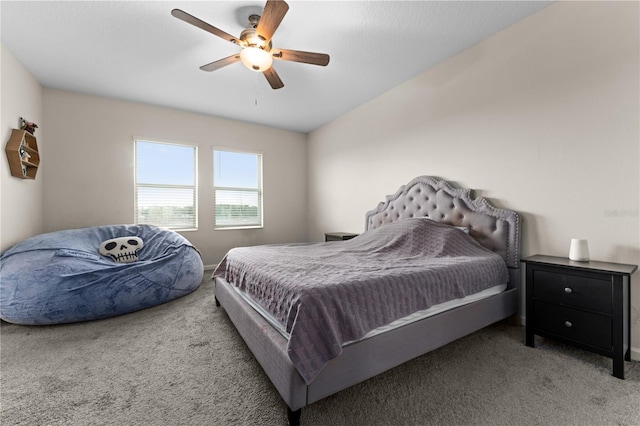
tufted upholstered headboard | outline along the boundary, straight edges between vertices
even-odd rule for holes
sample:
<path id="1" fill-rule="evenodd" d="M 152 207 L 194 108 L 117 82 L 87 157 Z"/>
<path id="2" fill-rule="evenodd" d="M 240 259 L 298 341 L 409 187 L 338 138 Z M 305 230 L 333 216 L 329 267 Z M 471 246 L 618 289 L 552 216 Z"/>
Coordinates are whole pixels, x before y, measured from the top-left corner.
<path id="1" fill-rule="evenodd" d="M 487 200 L 481 197 L 471 199 L 471 190 L 454 188 L 448 182 L 429 176 L 419 176 L 400 188 L 394 195 L 390 195 L 373 210 L 366 213 L 366 230 L 373 229 L 388 223 L 411 217 L 426 217 L 434 221 L 469 228 L 469 234 L 485 247 L 501 255 L 509 267 L 518 268 L 520 260 L 520 217 L 517 212 L 493 207 Z"/>

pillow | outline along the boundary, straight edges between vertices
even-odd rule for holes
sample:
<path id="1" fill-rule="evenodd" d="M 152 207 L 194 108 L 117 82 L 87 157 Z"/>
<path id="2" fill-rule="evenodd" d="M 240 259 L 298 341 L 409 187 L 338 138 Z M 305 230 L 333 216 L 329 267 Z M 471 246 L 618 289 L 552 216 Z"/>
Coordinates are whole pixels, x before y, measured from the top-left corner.
<path id="1" fill-rule="evenodd" d="M 469 234 L 469 228 L 465 226 L 463 226 L 449 225 L 452 226 L 458 229 L 467 234 Z M 432 221 L 434 220 L 426 216 L 421 218 L 427 220 Z"/>
<path id="2" fill-rule="evenodd" d="M 106 240 L 101 243 L 99 247 L 99 252 L 104 256 L 110 257 L 113 260 L 118 263 L 131 263 L 138 260 L 137 252 L 144 246 L 143 240 L 141 238 L 134 236 L 130 236 L 128 237 L 120 237 Z"/>

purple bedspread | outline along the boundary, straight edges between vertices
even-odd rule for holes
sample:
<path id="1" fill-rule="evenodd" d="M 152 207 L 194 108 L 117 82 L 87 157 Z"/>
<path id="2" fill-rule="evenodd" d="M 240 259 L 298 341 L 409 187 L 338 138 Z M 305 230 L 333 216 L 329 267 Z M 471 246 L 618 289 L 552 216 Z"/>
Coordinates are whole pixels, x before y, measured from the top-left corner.
<path id="1" fill-rule="evenodd" d="M 214 272 L 214 276 L 223 278 L 247 293 L 279 322 L 290 336 L 287 349 L 290 358 L 304 380 L 308 385 L 328 361 L 341 354 L 343 343 L 361 338 L 369 331 L 415 312 L 446 301 L 466 296 L 508 281 L 508 273 L 504 260 L 498 255 L 486 249 L 461 230 L 425 219 L 406 219 L 370 230 L 351 240 L 335 242 L 257 246 L 231 249 Z"/>

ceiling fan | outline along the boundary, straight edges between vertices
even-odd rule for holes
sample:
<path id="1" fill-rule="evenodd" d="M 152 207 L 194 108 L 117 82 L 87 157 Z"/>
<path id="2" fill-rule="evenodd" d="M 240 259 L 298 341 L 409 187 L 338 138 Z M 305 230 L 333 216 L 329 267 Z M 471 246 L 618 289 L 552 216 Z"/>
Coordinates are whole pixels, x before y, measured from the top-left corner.
<path id="1" fill-rule="evenodd" d="M 284 0 L 267 0 L 261 15 L 249 15 L 249 22 L 250 26 L 241 32 L 240 37 L 235 37 L 179 9 L 173 9 L 171 13 L 174 17 L 193 25 L 219 37 L 242 47 L 242 50 L 238 53 L 199 67 L 204 71 L 213 71 L 234 63 L 240 61 L 249 69 L 256 72 L 262 72 L 273 89 L 278 89 L 285 86 L 272 65 L 274 59 L 325 66 L 329 63 L 330 58 L 327 54 L 277 48 L 273 48 L 271 40 L 273 35 L 290 7 Z"/>

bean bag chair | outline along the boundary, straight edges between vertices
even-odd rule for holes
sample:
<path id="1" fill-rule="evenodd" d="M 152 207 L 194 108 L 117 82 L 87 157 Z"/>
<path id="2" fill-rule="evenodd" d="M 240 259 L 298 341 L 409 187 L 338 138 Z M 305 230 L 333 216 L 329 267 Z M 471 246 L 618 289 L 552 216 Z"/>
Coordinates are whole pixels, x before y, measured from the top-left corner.
<path id="1" fill-rule="evenodd" d="M 190 293 L 200 285 L 204 270 L 200 254 L 185 238 L 174 232 L 147 225 L 112 225 L 60 231 L 38 235 L 21 242 L 6 251 L 0 258 L 0 319 L 11 323 L 27 325 L 58 324 L 100 319 L 133 312 L 167 302 Z"/>

